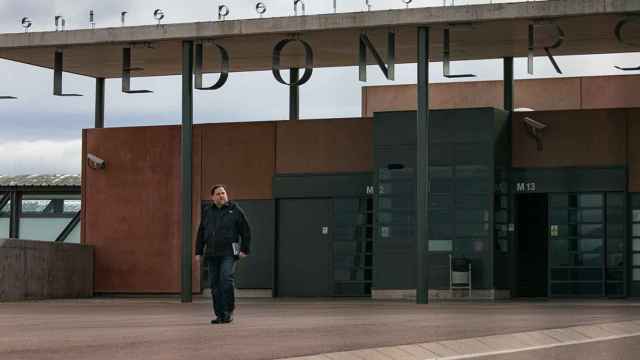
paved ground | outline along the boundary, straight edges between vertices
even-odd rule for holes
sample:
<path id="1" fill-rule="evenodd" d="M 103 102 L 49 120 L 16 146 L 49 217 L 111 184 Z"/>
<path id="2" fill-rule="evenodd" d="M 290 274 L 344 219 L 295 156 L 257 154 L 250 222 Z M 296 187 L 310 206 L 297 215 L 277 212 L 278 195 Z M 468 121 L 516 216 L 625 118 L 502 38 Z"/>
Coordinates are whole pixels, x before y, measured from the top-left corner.
<path id="1" fill-rule="evenodd" d="M 0 359 L 145 359 L 273 359 L 390 346 L 432 342 L 512 333 L 636 320 L 640 320 L 640 302 L 624 301 L 464 303 L 440 303 L 421 305 L 404 302 L 380 302 L 364 300 L 240 300 L 235 322 L 227 325 L 210 325 L 210 304 L 205 298 L 190 304 L 181 304 L 169 299 L 89 299 L 10 303 L 0 303 Z"/>
<path id="2" fill-rule="evenodd" d="M 637 360 L 640 356 L 640 337 L 631 337 L 622 339 L 559 347 L 541 350 L 523 352 L 492 356 L 473 358 L 479 360 L 537 360 L 541 359 L 564 360 L 573 360 L 577 359 L 584 360 L 601 360 L 605 359 L 626 360 Z"/>

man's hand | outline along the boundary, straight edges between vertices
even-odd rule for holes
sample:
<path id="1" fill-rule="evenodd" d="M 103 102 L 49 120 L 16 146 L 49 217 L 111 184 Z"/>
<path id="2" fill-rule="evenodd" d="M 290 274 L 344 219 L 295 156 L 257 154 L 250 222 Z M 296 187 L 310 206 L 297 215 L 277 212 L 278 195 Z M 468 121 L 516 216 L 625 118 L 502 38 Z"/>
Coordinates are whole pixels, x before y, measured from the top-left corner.
<path id="1" fill-rule="evenodd" d="M 196 255 L 195 258 L 197 262 L 200 262 L 201 260 L 201 255 Z"/>
<path id="2" fill-rule="evenodd" d="M 240 257 L 238 258 L 244 258 L 248 256 L 247 254 L 241 251 L 240 251 L 238 256 Z"/>

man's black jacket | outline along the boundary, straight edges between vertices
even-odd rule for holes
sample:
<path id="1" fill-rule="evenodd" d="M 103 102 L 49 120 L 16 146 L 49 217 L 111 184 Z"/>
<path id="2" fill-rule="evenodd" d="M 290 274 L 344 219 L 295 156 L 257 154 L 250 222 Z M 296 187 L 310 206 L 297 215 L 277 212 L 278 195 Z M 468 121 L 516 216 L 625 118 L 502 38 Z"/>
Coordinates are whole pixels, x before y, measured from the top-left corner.
<path id="1" fill-rule="evenodd" d="M 231 244 L 234 242 L 240 242 L 240 248 L 243 253 L 249 254 L 251 237 L 250 232 L 250 228 L 243 210 L 236 204 L 232 202 L 228 202 L 219 209 L 214 203 L 206 207 L 201 217 L 201 222 L 198 231 L 195 255 L 216 256 L 233 255 L 233 249 Z"/>

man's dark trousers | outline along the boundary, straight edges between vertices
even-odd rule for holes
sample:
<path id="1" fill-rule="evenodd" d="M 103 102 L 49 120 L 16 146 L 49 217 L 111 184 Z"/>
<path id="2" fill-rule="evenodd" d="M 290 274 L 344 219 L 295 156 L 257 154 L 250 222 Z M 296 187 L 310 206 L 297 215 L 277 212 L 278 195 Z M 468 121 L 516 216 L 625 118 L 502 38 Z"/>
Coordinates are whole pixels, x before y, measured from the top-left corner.
<path id="1" fill-rule="evenodd" d="M 234 286 L 235 278 L 236 259 L 230 254 L 225 256 L 215 256 L 207 257 L 207 261 L 209 278 L 209 282 L 213 303 L 213 309 L 217 318 L 222 319 L 227 319 L 233 311 L 235 306 Z"/>

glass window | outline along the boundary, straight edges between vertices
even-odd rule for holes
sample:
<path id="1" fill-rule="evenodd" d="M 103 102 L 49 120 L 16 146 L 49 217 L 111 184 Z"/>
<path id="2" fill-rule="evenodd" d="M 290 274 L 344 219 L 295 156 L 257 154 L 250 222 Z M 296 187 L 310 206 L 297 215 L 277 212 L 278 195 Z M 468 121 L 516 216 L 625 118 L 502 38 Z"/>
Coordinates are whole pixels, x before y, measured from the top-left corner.
<path id="1" fill-rule="evenodd" d="M 465 195 L 460 195 L 456 196 L 455 202 L 455 206 L 461 209 L 480 209 L 485 210 L 487 206 L 488 202 L 490 198 L 486 194 L 482 194 L 476 195 L 467 194 Z"/>
<path id="2" fill-rule="evenodd" d="M 633 280 L 636 281 L 640 281 L 640 268 L 637 268 L 633 269 Z"/>
<path id="3" fill-rule="evenodd" d="M 557 253 L 565 253 L 569 251 L 569 240 L 564 238 L 552 238 L 550 241 L 551 245 L 552 253 L 556 254 Z"/>
<path id="4" fill-rule="evenodd" d="M 429 212 L 431 217 L 430 222 L 430 223 L 434 224 L 441 223 L 450 223 L 452 219 L 452 217 L 451 212 L 447 209 L 439 209 L 435 210 L 435 209 Z"/>
<path id="5" fill-rule="evenodd" d="M 500 210 L 495 212 L 495 222 L 498 223 L 507 223 L 508 221 L 508 214 L 506 210 Z"/>
<path id="6" fill-rule="evenodd" d="M 431 194 L 431 202 L 430 206 L 433 208 L 447 208 L 451 207 L 452 199 L 451 195 L 445 194 Z"/>
<path id="7" fill-rule="evenodd" d="M 579 217 L 580 222 L 595 223 L 599 223 L 603 222 L 603 210 L 599 209 L 590 209 L 588 210 L 581 210 L 580 213 L 580 219 Z"/>
<path id="8" fill-rule="evenodd" d="M 456 229 L 456 234 L 459 236 L 469 237 L 476 236 L 483 236 L 488 234 L 488 227 L 483 224 L 457 224 Z"/>
<path id="9" fill-rule="evenodd" d="M 637 237 L 635 236 L 640 237 L 640 224 L 633 224 L 632 229 L 632 236 Z"/>
<path id="10" fill-rule="evenodd" d="M 633 261 L 632 265 L 635 266 L 640 266 L 640 253 L 634 253 L 633 256 Z"/>
<path id="11" fill-rule="evenodd" d="M 607 241 L 607 251 L 611 253 L 622 252 L 624 252 L 625 247 L 625 243 L 624 238 L 614 238 L 608 237 L 606 241 Z"/>
<path id="12" fill-rule="evenodd" d="M 485 210 L 478 210 L 467 209 L 461 210 L 456 211 L 456 223 L 460 224 L 461 223 L 476 223 L 487 222 L 489 219 L 489 213 Z"/>
<path id="13" fill-rule="evenodd" d="M 453 183 L 451 179 L 432 179 L 431 182 L 430 191 L 434 193 L 451 193 L 453 188 Z"/>
<path id="14" fill-rule="evenodd" d="M 567 194 L 550 194 L 549 197 L 549 203 L 551 207 L 555 207 L 564 208 L 568 207 L 568 198 Z"/>
<path id="15" fill-rule="evenodd" d="M 52 213 L 54 209 L 53 206 L 55 205 L 52 200 L 22 200 L 22 213 Z"/>
<path id="16" fill-rule="evenodd" d="M 625 213 L 624 208 L 607 208 L 607 215 L 606 213 L 608 223 L 624 223 L 625 221 Z"/>
<path id="17" fill-rule="evenodd" d="M 448 252 L 452 251 L 453 247 L 453 241 L 451 240 L 429 240 L 429 245 L 428 243 L 429 251 L 448 251 Z"/>
<path id="18" fill-rule="evenodd" d="M 578 265 L 585 266 L 592 266 L 597 267 L 602 265 L 602 258 L 600 254 L 585 253 L 583 254 L 579 254 L 578 257 Z"/>
<path id="19" fill-rule="evenodd" d="M 634 209 L 632 212 L 632 221 L 635 222 L 640 222 L 640 209 Z"/>
<path id="20" fill-rule="evenodd" d="M 431 166 L 429 170 L 430 170 L 430 174 L 429 174 L 431 178 L 443 178 L 448 179 L 453 177 L 453 170 L 451 166 Z"/>
<path id="21" fill-rule="evenodd" d="M 607 207 L 620 207 L 620 208 L 624 207 L 624 193 L 608 193 L 607 196 Z"/>
<path id="22" fill-rule="evenodd" d="M 620 267 L 624 266 L 624 254 L 622 253 L 608 253 L 607 263 L 608 267 Z"/>
<path id="23" fill-rule="evenodd" d="M 633 251 L 640 251 L 640 238 L 634 238 L 633 241 Z"/>
<path id="24" fill-rule="evenodd" d="M 603 226 L 602 224 L 596 224 L 598 225 L 593 224 L 595 225 L 580 225 L 580 235 L 586 237 L 601 237 L 604 235 Z"/>
<path id="25" fill-rule="evenodd" d="M 436 239 L 449 238 L 453 238 L 453 225 L 449 223 L 432 223 L 430 227 L 430 238 Z"/>
<path id="26" fill-rule="evenodd" d="M 602 207 L 603 205 L 603 198 L 602 194 L 583 194 L 579 195 L 579 203 L 580 207 Z"/>
<path id="27" fill-rule="evenodd" d="M 579 247 L 578 251 L 585 252 L 598 252 L 602 250 L 602 244 L 603 240 L 601 239 L 580 239 L 578 245 L 579 243 Z"/>
<path id="28" fill-rule="evenodd" d="M 550 215 L 550 220 L 552 224 L 563 224 L 568 222 L 568 213 L 567 209 L 563 209 L 562 208 L 558 209 L 552 209 Z"/>

